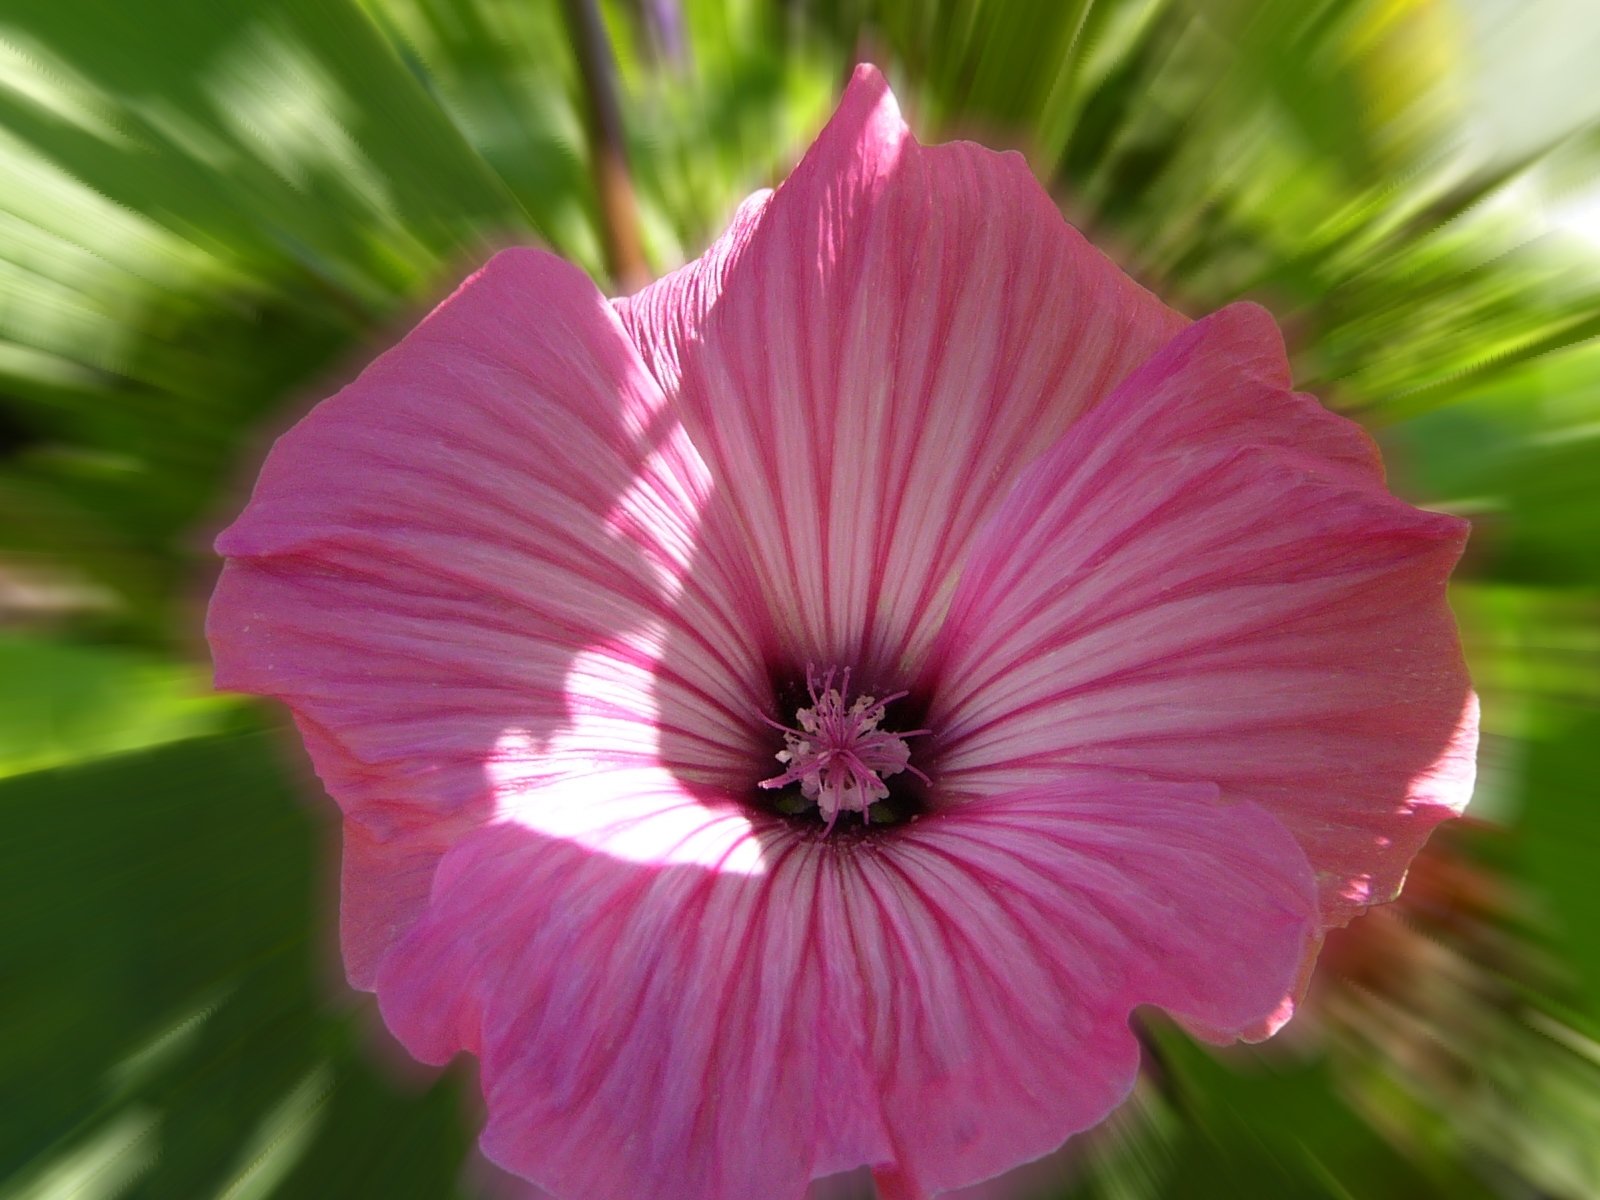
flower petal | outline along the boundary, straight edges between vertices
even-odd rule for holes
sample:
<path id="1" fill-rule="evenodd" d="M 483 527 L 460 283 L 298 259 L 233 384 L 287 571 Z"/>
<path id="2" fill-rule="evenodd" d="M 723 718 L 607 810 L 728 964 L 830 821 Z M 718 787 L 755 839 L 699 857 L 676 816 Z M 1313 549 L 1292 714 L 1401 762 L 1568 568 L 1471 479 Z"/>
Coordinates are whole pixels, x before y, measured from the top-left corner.
<path id="1" fill-rule="evenodd" d="M 749 712 L 765 698 L 747 692 L 761 677 L 752 643 L 697 565 L 698 516 L 710 488 L 705 471 L 610 307 L 581 272 L 542 252 L 510 251 L 498 256 L 397 346 L 278 440 L 243 516 L 217 540 L 228 560 L 207 618 L 219 686 L 283 698 L 297 716 L 319 774 L 349 816 L 345 886 L 347 965 L 355 982 L 366 983 L 385 943 L 414 917 L 440 852 L 494 811 L 485 772 L 509 736 L 547 742 L 582 717 L 633 723 L 653 756 L 662 718 L 635 703 L 639 690 L 673 701 L 675 766 L 702 780 L 748 761 Z M 669 673 L 654 671 L 658 646 L 668 637 L 691 649 Z"/>
<path id="2" fill-rule="evenodd" d="M 863 871 L 878 952 L 859 955 L 866 990 L 881 1002 L 875 1064 L 907 1194 L 938 1192 L 997 1174 L 1054 1149 L 1069 1135 L 1098 1123 L 1132 1091 L 1140 1056 L 1126 1017 L 1135 1006 L 1153 1004 L 1222 1041 L 1259 1024 L 1279 1003 L 1316 928 L 1316 889 L 1307 860 L 1278 821 L 1252 805 L 1217 805 L 1211 786 L 1145 782 L 1117 774 L 1065 775 L 1045 786 L 982 800 L 922 821 L 904 853 L 886 855 Z"/>
<path id="3" fill-rule="evenodd" d="M 749 554 L 743 568 L 778 657 L 793 664 L 854 662 L 863 679 L 902 675 L 933 635 L 976 532 L 1024 466 L 1184 324 L 1070 229 L 1019 157 L 964 143 L 923 147 L 911 137 L 880 74 L 859 67 L 833 119 L 777 193 L 748 202 L 729 234 L 703 259 L 622 305 L 630 330 L 669 391 L 676 389 L 686 425 L 709 466 L 727 522 Z"/>
<path id="4" fill-rule="evenodd" d="M 1117 766 L 1165 779 L 1216 781 L 1229 799 L 1252 799 L 1294 832 L 1320 875 L 1324 920 L 1341 924 L 1364 905 L 1391 898 L 1432 825 L 1461 810 L 1470 794 L 1477 715 L 1443 590 L 1466 536 L 1464 521 L 1414 509 L 1384 491 L 1369 442 L 1353 425 L 1280 385 L 1282 348 L 1269 317 L 1250 306 L 1235 306 L 1192 326 L 1159 353 L 1025 475 L 968 564 L 929 675 L 936 677 L 936 710 L 927 718 L 942 738 L 936 773 L 946 792 L 978 794 L 1026 784 L 1072 765 Z"/>
<path id="5" fill-rule="evenodd" d="M 441 867 L 433 905 L 385 962 L 377 988 L 386 1021 L 417 1057 L 440 1063 L 461 1047 L 480 1055 L 490 1118 L 483 1145 L 493 1159 L 561 1195 L 708 1200 L 801 1197 L 808 1180 L 868 1162 L 900 1177 L 906 1195 L 960 1186 L 1046 1152 L 1120 1103 L 1133 1083 L 1139 1053 L 1126 1019 L 1138 1004 L 1158 1004 L 1211 1029 L 1237 1030 L 1263 1018 L 1288 986 L 1315 921 L 1315 891 L 1304 856 L 1277 822 L 1250 805 L 1218 806 L 1213 787 L 1146 783 L 1101 773 L 931 816 L 882 841 L 802 838 L 775 825 L 749 831 L 764 864 L 756 871 L 634 862 L 504 822 L 459 841 Z"/>
<path id="6" fill-rule="evenodd" d="M 695 339 L 711 308 L 720 297 L 724 279 L 749 242 L 774 193 L 765 188 L 746 198 L 736 211 L 726 231 L 700 257 L 630 296 L 614 298 L 612 303 L 644 359 L 666 392 L 675 394 L 681 382 L 680 352 Z"/>
<path id="7" fill-rule="evenodd" d="M 437 863 L 455 840 L 482 822 L 476 814 L 465 814 L 449 821 L 413 820 L 398 828 L 391 826 L 380 833 L 369 824 L 351 817 L 344 820 L 341 869 L 340 944 L 348 979 L 354 986 L 371 989 L 378 965 L 391 944 L 425 909 Z"/>
<path id="8" fill-rule="evenodd" d="M 825 952 L 846 937 L 825 897 L 837 890 L 837 864 L 819 843 L 779 850 L 770 835 L 759 847 L 768 864 L 760 873 L 678 864 L 662 866 L 619 858 L 509 822 L 487 827 L 460 843 L 442 864 L 435 902 L 386 962 L 376 987 L 385 1021 L 415 1056 L 440 1063 L 462 1048 L 478 1054 L 489 1118 L 481 1146 L 493 1160 L 559 1195 L 612 1200 L 641 1196 L 711 1200 L 799 1197 L 809 1177 L 887 1154 L 864 1078 L 859 985 Z"/>

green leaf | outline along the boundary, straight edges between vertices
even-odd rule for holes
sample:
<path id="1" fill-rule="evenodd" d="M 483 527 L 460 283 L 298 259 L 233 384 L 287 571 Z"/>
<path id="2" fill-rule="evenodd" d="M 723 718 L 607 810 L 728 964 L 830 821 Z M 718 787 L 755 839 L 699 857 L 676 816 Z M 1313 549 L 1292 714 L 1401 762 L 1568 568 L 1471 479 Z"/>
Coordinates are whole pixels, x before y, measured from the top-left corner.
<path id="1" fill-rule="evenodd" d="M 238 706 L 237 700 L 212 694 L 207 671 L 127 649 L 80 645 L 0 635 L 0 778 L 196 736 L 217 729 Z"/>
<path id="2" fill-rule="evenodd" d="M 1581 713 L 1550 713 L 1529 744 L 1521 820 L 1522 846 L 1530 880 L 1549 907 L 1554 926 L 1552 933 L 1593 1016 L 1600 1017 L 1600 889 L 1596 889 L 1596 864 L 1600 862 L 1600 826 L 1596 819 L 1600 797 L 1595 780 L 1595 752 L 1600 743 L 1600 710 Z M 1600 654 L 1592 654 L 1590 671 L 1600 667 Z"/>
<path id="3" fill-rule="evenodd" d="M 375 1057 L 374 1015 L 343 986 L 333 959 L 335 839 L 327 821 L 312 818 L 298 782 L 279 765 L 280 737 L 253 733 L 208 738 L 0 782 L 0 904 L 7 915 L 0 951 L 0 1022 L 28 1034 L 0 1043 L 0 1197 L 43 1196 L 76 1179 L 93 1194 L 141 1197 L 375 1195 L 432 1199 L 457 1195 L 470 1140 L 453 1080 L 400 1090 Z"/>

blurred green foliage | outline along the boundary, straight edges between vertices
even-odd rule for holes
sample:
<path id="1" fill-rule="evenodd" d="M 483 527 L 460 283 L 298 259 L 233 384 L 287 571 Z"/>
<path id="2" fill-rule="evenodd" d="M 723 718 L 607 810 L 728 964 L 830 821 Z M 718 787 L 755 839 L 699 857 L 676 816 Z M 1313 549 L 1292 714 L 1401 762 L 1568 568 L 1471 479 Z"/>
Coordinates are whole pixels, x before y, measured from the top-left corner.
<path id="1" fill-rule="evenodd" d="M 275 714 L 207 694 L 199 621 L 211 573 L 208 534 L 236 508 L 265 443 L 502 243 L 540 241 L 603 277 L 605 258 L 577 58 L 556 0 L 7 0 L 0 21 L 0 912 L 0 1197 L 467 1196 L 502 1183 L 471 1161 L 471 1081 L 415 1076 L 380 1055 L 369 1004 L 337 982 L 331 915 L 336 846 Z M 1155 1027 L 1141 1100 L 1034 1183 L 1044 1194 L 1096 1197 L 1600 1195 L 1600 904 L 1591 880 L 1600 849 L 1593 764 L 1600 723 L 1600 126 L 1559 77 L 1541 103 L 1532 46 L 1595 46 L 1580 0 L 1512 6 L 1493 0 L 619 0 L 606 6 L 644 255 L 658 272 L 697 254 L 748 190 L 780 179 L 857 56 L 887 67 L 920 132 L 1019 147 L 1074 221 L 1153 288 L 1195 314 L 1247 294 L 1270 305 L 1288 330 L 1300 382 L 1377 432 L 1404 495 L 1473 517 L 1476 532 L 1455 596 L 1486 707 L 1477 827 L 1438 841 L 1401 904 L 1334 938 L 1314 1002 L 1282 1043 L 1217 1059 Z"/>

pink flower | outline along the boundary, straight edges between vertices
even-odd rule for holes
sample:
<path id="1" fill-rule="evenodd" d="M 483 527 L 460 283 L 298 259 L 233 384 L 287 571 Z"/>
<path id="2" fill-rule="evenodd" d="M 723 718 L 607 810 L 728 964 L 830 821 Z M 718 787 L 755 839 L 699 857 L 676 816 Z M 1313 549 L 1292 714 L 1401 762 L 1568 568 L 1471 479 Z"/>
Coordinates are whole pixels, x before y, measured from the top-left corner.
<path id="1" fill-rule="evenodd" d="M 1325 929 L 1392 895 L 1433 824 L 1461 810 L 1470 789 L 1476 717 L 1443 589 L 1466 536 L 1462 522 L 1393 499 L 1368 438 L 1290 387 L 1281 340 L 1262 309 L 1237 304 L 1192 325 L 1131 282 L 1064 223 L 1017 156 L 911 139 L 879 74 L 862 67 L 817 143 L 778 191 L 753 197 L 707 256 L 632 297 L 608 304 L 579 271 L 539 251 L 501 253 L 396 347 L 277 442 L 244 515 L 217 542 L 228 561 L 209 613 L 219 686 L 283 698 L 345 820 L 343 944 L 351 981 L 376 991 L 386 1023 L 417 1058 L 439 1064 L 464 1049 L 481 1059 L 490 1158 L 564 1197 L 798 1198 L 813 1177 L 870 1164 L 885 1196 L 916 1197 L 983 1179 L 1052 1149 L 1124 1099 L 1138 1067 L 1129 1010 L 1155 1004 L 1210 1039 L 1263 1035 L 1287 1017 Z"/>

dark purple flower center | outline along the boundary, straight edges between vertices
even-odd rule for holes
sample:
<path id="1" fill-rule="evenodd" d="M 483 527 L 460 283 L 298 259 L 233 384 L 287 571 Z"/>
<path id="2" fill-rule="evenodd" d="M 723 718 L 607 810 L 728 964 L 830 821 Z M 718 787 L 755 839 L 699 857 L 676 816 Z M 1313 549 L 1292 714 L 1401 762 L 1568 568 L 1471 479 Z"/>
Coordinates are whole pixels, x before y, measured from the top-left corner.
<path id="1" fill-rule="evenodd" d="M 906 771 L 926 785 L 929 777 L 910 762 L 911 752 L 907 739 L 928 733 L 926 729 L 895 731 L 882 728 L 888 705 L 908 695 L 904 690 L 879 698 L 871 694 L 851 694 L 849 669 L 830 669 L 820 676 L 808 665 L 805 688 L 810 703 L 795 708 L 795 724 L 789 727 L 766 717 L 767 723 L 783 734 L 783 748 L 774 756 L 786 768 L 779 774 L 759 782 L 762 789 L 790 789 L 777 796 L 773 806 L 785 816 L 815 815 L 824 823 L 824 832 L 831 833 L 841 817 L 854 817 L 864 826 L 893 824 L 912 816 L 911 806 L 897 802 L 888 780 Z"/>

